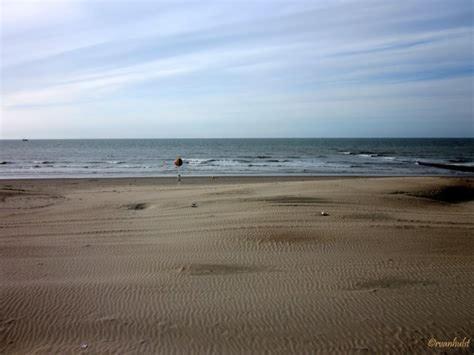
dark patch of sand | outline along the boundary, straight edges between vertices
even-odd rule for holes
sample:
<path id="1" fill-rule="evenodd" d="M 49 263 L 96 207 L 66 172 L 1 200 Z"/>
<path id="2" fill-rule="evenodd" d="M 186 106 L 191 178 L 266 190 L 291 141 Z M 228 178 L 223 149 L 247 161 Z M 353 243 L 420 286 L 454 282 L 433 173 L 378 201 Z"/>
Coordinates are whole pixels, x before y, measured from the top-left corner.
<path id="1" fill-rule="evenodd" d="M 381 213 L 355 213 L 351 214 L 345 215 L 341 218 L 351 220 L 375 221 L 394 220 L 392 219 L 394 218 L 387 214 Z"/>
<path id="2" fill-rule="evenodd" d="M 303 206 L 314 205 L 323 203 L 327 203 L 327 200 L 320 198 L 315 197 L 295 196 L 276 196 L 272 197 L 268 197 L 251 199 L 244 200 L 247 202 L 257 201 L 258 202 L 264 202 L 275 205 L 280 206 Z"/>
<path id="3" fill-rule="evenodd" d="M 146 203 L 133 203 L 125 206 L 128 210 L 142 210 L 146 209 L 150 207 L 150 205 Z"/>
<path id="4" fill-rule="evenodd" d="M 241 273 L 247 273 L 259 271 L 259 268 L 252 266 L 239 265 L 231 264 L 190 264 L 181 267 L 178 269 L 179 273 L 192 275 L 196 276 L 205 275 L 221 275 Z"/>
<path id="5" fill-rule="evenodd" d="M 430 190 L 413 193 L 411 195 L 418 197 L 426 198 L 437 201 L 442 202 L 453 203 L 457 203 L 466 202 L 474 200 L 474 187 L 470 184 L 465 184 L 461 185 L 453 185 L 443 186 Z"/>
<path id="6" fill-rule="evenodd" d="M 23 189 L 17 189 L 7 185 L 1 188 L 0 189 L 0 209 L 33 209 L 38 208 L 47 207 L 52 205 L 60 199 L 64 199 L 64 197 L 59 195 L 53 195 L 37 192 L 30 191 Z"/>
<path id="7" fill-rule="evenodd" d="M 441 185 L 432 187 L 431 188 L 417 191 L 407 191 L 399 190 L 391 192 L 390 194 L 395 195 L 404 195 L 421 198 L 429 199 L 435 201 L 449 203 L 459 203 L 466 202 L 474 200 L 474 184 L 466 180 L 467 181 L 461 181 L 456 184 Z"/>
<path id="8" fill-rule="evenodd" d="M 433 282 L 427 281 L 414 280 L 402 278 L 394 277 L 384 277 L 376 279 L 371 279 L 359 282 L 355 284 L 355 290 L 385 289 L 396 289 L 404 287 L 415 286 L 421 285 L 424 286 L 428 285 L 433 284 Z"/>
<path id="9" fill-rule="evenodd" d="M 319 236 L 314 233 L 300 231 L 296 231 L 272 229 L 266 229 L 251 236 L 247 237 L 247 240 L 256 242 L 260 244 L 261 243 L 288 244 L 288 245 L 304 243 L 312 243 L 322 240 Z"/>

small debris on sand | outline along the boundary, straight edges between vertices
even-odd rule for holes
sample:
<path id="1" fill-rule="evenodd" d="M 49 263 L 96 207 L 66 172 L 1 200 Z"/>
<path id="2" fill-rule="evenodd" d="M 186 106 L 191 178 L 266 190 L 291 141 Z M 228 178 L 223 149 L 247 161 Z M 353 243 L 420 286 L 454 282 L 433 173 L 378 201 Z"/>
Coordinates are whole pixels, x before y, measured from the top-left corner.
<path id="1" fill-rule="evenodd" d="M 191 205 L 191 207 L 195 208 L 196 206 L 197 208 L 197 203 L 193 202 Z"/>
<path id="2" fill-rule="evenodd" d="M 327 212 L 323 211 L 321 212 L 321 216 L 329 216 L 329 214 Z"/>

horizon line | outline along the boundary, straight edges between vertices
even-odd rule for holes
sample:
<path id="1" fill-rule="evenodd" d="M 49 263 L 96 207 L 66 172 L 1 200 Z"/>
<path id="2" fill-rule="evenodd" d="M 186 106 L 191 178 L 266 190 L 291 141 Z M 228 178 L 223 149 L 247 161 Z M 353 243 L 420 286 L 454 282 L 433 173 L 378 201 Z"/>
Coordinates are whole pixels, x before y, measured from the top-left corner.
<path id="1" fill-rule="evenodd" d="M 140 137 L 136 138 L 128 137 L 113 137 L 115 138 L 107 137 L 85 138 L 31 138 L 27 137 L 17 138 L 0 138 L 1 141 L 34 140 L 179 140 L 186 140 L 201 139 L 212 140 L 227 139 L 231 140 L 244 139 L 255 139 L 253 140 L 262 139 L 474 139 L 474 136 L 448 136 L 444 137 L 440 136 L 430 136 L 408 137 L 399 136 L 393 137 L 380 136 L 364 137 L 357 136 L 359 137 L 166 137 L 157 137 L 149 138 Z"/>

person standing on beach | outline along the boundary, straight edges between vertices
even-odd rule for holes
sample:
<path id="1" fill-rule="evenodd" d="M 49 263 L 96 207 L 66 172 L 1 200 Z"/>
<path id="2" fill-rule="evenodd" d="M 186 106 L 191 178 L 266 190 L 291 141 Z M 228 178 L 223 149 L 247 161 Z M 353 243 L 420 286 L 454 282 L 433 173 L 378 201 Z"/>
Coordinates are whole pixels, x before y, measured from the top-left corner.
<path id="1" fill-rule="evenodd" d="M 179 168 L 183 165 L 183 161 L 181 157 L 179 155 L 174 162 L 174 164 L 178 170 L 176 171 L 178 171 L 177 180 L 179 182 L 181 182 L 181 175 L 179 173 Z"/>

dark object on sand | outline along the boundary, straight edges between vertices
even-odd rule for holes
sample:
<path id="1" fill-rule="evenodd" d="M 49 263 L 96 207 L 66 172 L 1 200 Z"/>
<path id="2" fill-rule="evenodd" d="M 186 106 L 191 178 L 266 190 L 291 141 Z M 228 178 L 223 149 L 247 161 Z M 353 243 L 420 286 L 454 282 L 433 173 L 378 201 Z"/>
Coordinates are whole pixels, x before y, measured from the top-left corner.
<path id="1" fill-rule="evenodd" d="M 181 157 L 177 157 L 177 158 L 174 162 L 175 166 L 179 167 L 183 165 L 183 159 L 182 161 Z"/>
<path id="2" fill-rule="evenodd" d="M 23 142 L 28 142 L 28 139 L 22 139 Z"/>
<path id="3" fill-rule="evenodd" d="M 425 162 L 417 161 L 418 164 L 423 166 L 434 167 L 444 169 L 454 170 L 458 171 L 467 172 L 474 172 L 474 166 L 461 165 L 455 164 L 449 164 L 437 163 Z"/>

